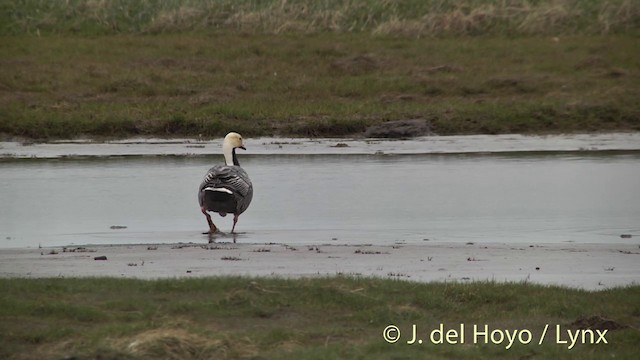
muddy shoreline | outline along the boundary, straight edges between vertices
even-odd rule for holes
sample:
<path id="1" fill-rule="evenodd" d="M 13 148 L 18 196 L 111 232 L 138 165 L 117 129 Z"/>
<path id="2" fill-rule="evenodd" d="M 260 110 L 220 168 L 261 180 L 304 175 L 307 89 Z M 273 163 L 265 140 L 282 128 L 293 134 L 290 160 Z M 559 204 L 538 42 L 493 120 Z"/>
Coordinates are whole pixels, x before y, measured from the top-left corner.
<path id="1" fill-rule="evenodd" d="M 268 137 L 248 138 L 246 142 L 247 150 L 242 156 L 259 155 L 377 155 L 440 154 L 489 154 L 575 152 L 636 151 L 640 150 L 640 132 L 624 133 L 577 134 L 569 135 L 539 135 L 533 136 L 513 134 L 504 135 L 425 136 L 409 139 L 316 138 L 276 138 Z M 0 142 L 0 159 L 46 159 L 121 156 L 188 156 L 219 155 L 222 139 L 204 140 L 189 138 L 163 139 L 155 138 L 131 138 L 124 140 L 99 141 L 90 139 L 58 141 L 42 143 L 27 143 L 12 141 Z"/>
<path id="2" fill-rule="evenodd" d="M 431 243 L 427 245 L 336 245 L 332 244 L 302 245 L 219 242 L 210 244 L 186 243 L 181 244 L 97 245 L 45 248 L 1 249 L 0 254 L 0 276 L 32 278 L 61 277 L 120 277 L 148 279 L 230 275 L 290 277 L 294 278 L 338 275 L 389 278 L 422 282 L 442 281 L 449 282 L 487 281 L 506 282 L 525 282 L 597 290 L 620 286 L 637 285 L 640 278 L 640 247 L 629 244 L 537 244 L 473 243 L 462 244 L 444 243 Z"/>

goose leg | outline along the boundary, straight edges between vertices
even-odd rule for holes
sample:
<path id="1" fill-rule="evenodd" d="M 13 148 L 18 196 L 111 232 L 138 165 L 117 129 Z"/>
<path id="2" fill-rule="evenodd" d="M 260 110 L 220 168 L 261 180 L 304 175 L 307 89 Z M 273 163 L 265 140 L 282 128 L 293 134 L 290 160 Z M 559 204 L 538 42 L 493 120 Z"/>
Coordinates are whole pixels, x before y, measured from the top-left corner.
<path id="1" fill-rule="evenodd" d="M 234 213 L 233 221 L 233 225 L 231 233 L 234 233 L 234 231 L 236 224 L 238 220 L 239 215 L 235 214 Z"/>
<path id="2" fill-rule="evenodd" d="M 211 217 L 207 212 L 206 208 L 202 207 L 201 206 L 201 210 L 202 212 L 205 216 L 208 223 L 210 229 L 209 233 L 214 233 L 217 231 L 217 227 L 215 225 L 212 221 Z"/>

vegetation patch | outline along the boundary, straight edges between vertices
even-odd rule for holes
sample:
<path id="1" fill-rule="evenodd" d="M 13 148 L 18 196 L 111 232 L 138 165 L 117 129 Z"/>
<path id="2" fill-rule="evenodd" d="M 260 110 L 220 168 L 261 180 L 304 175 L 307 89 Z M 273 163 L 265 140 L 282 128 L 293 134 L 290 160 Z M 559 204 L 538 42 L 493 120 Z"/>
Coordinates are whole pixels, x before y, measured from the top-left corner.
<path id="1" fill-rule="evenodd" d="M 400 1 L 344 0 L 321 1 L 303 0 L 290 1 L 284 0 L 253 1 L 249 0 L 135 0 L 97 1 L 87 0 L 57 1 L 23 0 L 3 3 L 0 7 L 0 34 L 44 34 L 48 33 L 65 34 L 169 33 L 216 30 L 269 33 L 273 34 L 334 32 L 339 33 L 365 32 L 380 35 L 409 36 L 450 36 L 492 34 L 536 35 L 545 34 L 589 33 L 594 34 L 625 32 L 637 30 L 640 5 L 636 1 L 622 0 L 512 0 L 508 1 L 488 0 L 410 0 Z"/>
<path id="2" fill-rule="evenodd" d="M 93 1 L 51 1 L 25 0 L 0 4 L 0 135 L 40 140 L 88 137 L 220 137 L 232 129 L 249 136 L 359 136 L 372 127 L 391 121 L 425 119 L 434 134 L 545 133 L 640 130 L 640 67 L 637 37 L 640 26 L 640 2 L 623 0 L 403 1 L 338 0 L 334 1 L 179 1 L 175 0 Z"/>
<path id="3" fill-rule="evenodd" d="M 378 279 L 340 276 L 327 278 L 293 279 L 226 277 L 154 280 L 102 278 L 0 279 L 0 355 L 3 359 L 62 358 L 91 359 L 196 359 L 213 358 L 228 359 L 260 357 L 274 359 L 303 358 L 416 358 L 428 353 L 435 358 L 476 358 L 485 359 L 522 357 L 599 359 L 604 357 L 635 358 L 640 337 L 640 287 L 636 286 L 593 292 L 521 283 L 503 284 L 490 282 L 446 283 L 419 283 L 404 281 L 406 274 L 390 273 L 396 279 Z M 460 324 L 506 330 L 526 330 L 539 337 L 548 323 L 550 331 L 542 345 L 516 343 L 507 351 L 504 344 L 466 343 L 462 345 L 409 344 L 413 323 L 427 334 L 442 325 L 446 329 L 459 329 Z M 573 331 L 606 330 L 607 344 L 578 344 L 568 351 L 566 344 L 556 342 L 556 326 Z M 401 340 L 393 344 L 385 342 L 381 332 L 392 323 L 401 330 Z"/>

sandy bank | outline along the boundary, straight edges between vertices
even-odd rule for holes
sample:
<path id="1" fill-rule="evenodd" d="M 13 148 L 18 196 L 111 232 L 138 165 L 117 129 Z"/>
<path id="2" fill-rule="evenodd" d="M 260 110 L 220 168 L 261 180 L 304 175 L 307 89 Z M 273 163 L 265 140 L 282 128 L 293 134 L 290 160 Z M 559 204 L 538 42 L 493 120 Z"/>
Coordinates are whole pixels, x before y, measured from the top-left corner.
<path id="1" fill-rule="evenodd" d="M 620 244 L 553 244 L 537 245 L 428 243 L 423 245 L 372 246 L 368 245 L 310 245 L 254 244 L 222 242 L 211 244 L 182 244 L 91 246 L 62 248 L 22 249 L 0 249 L 0 277 L 58 277 L 107 276 L 145 278 L 154 278 L 233 275 L 296 277 L 336 275 L 371 276 L 417 281 L 475 281 L 482 280 L 509 281 L 559 285 L 595 290 L 640 283 L 640 249 L 638 245 Z M 108 260 L 94 260 L 104 256 Z"/>
<path id="2" fill-rule="evenodd" d="M 513 134 L 499 135 L 424 136 L 410 139 L 394 140 L 383 139 L 303 138 L 253 138 L 247 140 L 248 151 L 242 156 L 253 155 L 361 155 L 440 154 L 497 154 L 531 152 L 563 152 L 636 151 L 640 150 L 640 133 L 608 133 L 561 135 L 529 136 Z M 221 146 L 221 139 L 206 141 L 194 139 L 156 139 L 134 138 L 106 142 L 86 140 L 58 141 L 47 143 L 0 142 L 0 158 L 39 158 L 43 159 L 77 157 L 138 156 L 191 156 L 217 154 Z"/>

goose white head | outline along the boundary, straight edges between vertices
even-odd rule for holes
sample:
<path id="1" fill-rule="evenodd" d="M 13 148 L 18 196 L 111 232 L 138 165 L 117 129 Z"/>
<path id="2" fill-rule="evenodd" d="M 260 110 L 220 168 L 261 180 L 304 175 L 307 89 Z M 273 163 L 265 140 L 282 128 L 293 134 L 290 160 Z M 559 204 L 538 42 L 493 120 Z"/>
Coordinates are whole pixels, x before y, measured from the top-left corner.
<path id="1" fill-rule="evenodd" d="M 247 149 L 244 146 L 242 137 L 239 133 L 231 132 L 225 136 L 223 143 L 223 152 L 225 159 L 225 163 L 230 166 L 234 164 L 235 153 L 235 149 L 238 148 L 245 150 Z"/>

